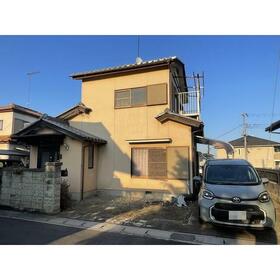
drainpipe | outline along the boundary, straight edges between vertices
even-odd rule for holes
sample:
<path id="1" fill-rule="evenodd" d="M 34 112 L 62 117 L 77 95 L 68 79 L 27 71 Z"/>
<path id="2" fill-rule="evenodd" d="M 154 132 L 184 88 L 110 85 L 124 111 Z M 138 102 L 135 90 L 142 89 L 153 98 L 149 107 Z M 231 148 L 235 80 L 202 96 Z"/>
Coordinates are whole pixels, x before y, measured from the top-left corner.
<path id="1" fill-rule="evenodd" d="M 82 156 L 81 171 L 81 200 L 83 200 L 84 196 L 84 167 L 85 151 L 86 146 L 83 142 L 82 147 L 82 153 L 81 158 Z"/>

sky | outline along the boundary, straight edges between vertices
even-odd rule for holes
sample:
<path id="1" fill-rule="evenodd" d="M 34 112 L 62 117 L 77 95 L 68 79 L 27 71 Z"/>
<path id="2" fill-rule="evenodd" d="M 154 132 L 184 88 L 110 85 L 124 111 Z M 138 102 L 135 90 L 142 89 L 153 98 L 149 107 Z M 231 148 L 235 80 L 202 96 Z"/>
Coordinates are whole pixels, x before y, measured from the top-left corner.
<path id="1" fill-rule="evenodd" d="M 156 59 L 162 57 L 176 56 L 184 62 L 187 74 L 204 72 L 205 78 L 205 94 L 202 100 L 202 119 L 205 124 L 205 136 L 212 138 L 228 141 L 241 137 L 241 126 L 242 122 L 241 113 L 246 112 L 250 126 L 249 135 L 266 138 L 280 142 L 279 135 L 270 135 L 263 130 L 272 121 L 280 119 L 280 109 L 279 78 L 277 74 L 277 66 L 280 54 L 280 36 L 146 36 L 142 35 L 140 39 L 140 55 L 143 60 Z M 72 80 L 69 75 L 74 72 L 84 71 L 125 64 L 134 63 L 137 55 L 137 36 L 121 36 L 0 36 L 0 105 L 14 103 L 25 106 L 28 104 L 28 78 L 27 73 L 40 70 L 39 74 L 33 75 L 30 88 L 30 107 L 37 110 L 54 116 L 79 102 L 81 94 L 81 81 Z M 273 98 L 275 93 L 276 98 L 274 118 L 272 118 Z"/>

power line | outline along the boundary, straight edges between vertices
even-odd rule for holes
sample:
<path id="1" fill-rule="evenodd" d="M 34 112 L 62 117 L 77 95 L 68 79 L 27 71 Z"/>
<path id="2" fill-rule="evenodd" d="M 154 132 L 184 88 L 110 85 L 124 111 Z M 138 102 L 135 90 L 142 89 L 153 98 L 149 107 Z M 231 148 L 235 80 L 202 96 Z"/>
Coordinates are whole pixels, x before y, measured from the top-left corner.
<path id="1" fill-rule="evenodd" d="M 219 138 L 218 139 L 236 130 L 236 129 L 241 127 L 242 126 L 240 123 L 239 125 L 224 133 L 217 137 L 215 138 Z"/>

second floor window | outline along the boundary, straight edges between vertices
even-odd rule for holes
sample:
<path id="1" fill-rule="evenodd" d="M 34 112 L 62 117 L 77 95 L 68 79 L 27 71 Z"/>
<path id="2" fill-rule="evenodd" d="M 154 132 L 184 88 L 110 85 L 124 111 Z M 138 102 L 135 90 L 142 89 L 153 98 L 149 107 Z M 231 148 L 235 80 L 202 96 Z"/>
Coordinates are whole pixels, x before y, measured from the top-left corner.
<path id="1" fill-rule="evenodd" d="M 154 84 L 156 85 L 151 85 L 143 87 L 132 88 L 128 89 L 116 90 L 115 93 L 115 108 L 121 108 L 134 107 L 165 104 L 167 103 L 167 84 Z"/>

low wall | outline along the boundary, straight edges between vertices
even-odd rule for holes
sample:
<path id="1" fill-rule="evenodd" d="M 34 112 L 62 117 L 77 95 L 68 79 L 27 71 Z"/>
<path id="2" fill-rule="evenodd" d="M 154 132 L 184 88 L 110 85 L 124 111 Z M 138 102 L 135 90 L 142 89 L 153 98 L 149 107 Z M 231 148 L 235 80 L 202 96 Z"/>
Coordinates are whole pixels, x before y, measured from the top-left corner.
<path id="1" fill-rule="evenodd" d="M 0 199 L 0 205 L 7 206 L 22 210 L 37 211 L 52 214 L 60 212 L 60 200 L 61 178 L 61 163 L 46 163 L 45 169 L 34 169 L 12 168 L 4 168 L 1 170 Z"/>
<path id="2" fill-rule="evenodd" d="M 275 202 L 280 203 L 280 185 L 272 182 L 269 182 L 269 184 L 267 184 L 266 188 L 272 197 L 274 201 Z"/>

